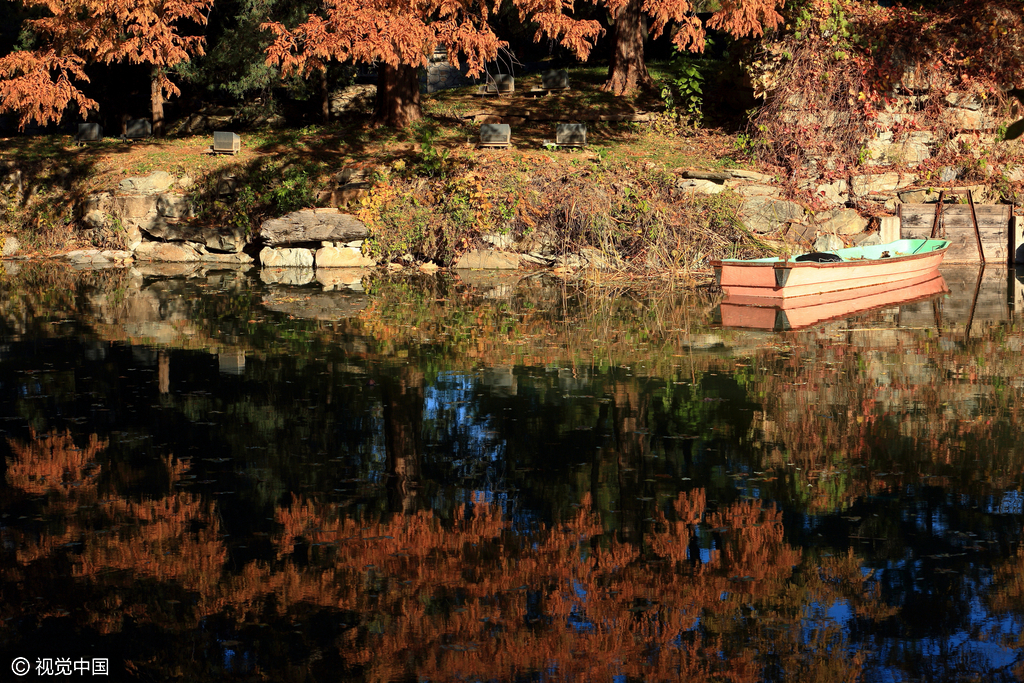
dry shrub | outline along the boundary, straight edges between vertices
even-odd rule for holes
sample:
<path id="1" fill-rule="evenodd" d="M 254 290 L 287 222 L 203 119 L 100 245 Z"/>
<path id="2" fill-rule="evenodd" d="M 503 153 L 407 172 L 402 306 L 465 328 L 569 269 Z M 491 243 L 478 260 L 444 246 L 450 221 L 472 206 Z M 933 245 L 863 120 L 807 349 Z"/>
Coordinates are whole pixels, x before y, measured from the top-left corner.
<path id="1" fill-rule="evenodd" d="M 706 268 L 710 259 L 726 257 L 755 257 L 770 253 L 770 247 L 748 232 L 736 216 L 740 198 L 729 192 L 716 195 L 687 194 L 675 187 L 676 176 L 658 168 L 612 165 L 598 159 L 570 158 L 564 163 L 553 163 L 545 155 L 512 155 L 472 164 L 464 159 L 455 159 L 443 177 L 423 178 L 401 163 L 380 175 L 375 186 L 363 203 L 359 216 L 370 228 L 369 251 L 375 258 L 394 259 L 407 255 L 449 266 L 487 234 L 506 234 L 519 250 L 566 256 L 590 247 L 598 250 L 622 270 L 692 270 Z"/>
<path id="2" fill-rule="evenodd" d="M 752 119 L 749 133 L 741 138 L 761 161 L 783 168 L 794 182 L 801 176 L 844 177 L 870 158 L 866 143 L 877 133 L 890 130 L 897 141 L 910 131 L 931 130 L 937 151 L 922 166 L 954 163 L 964 167 L 963 150 L 951 142 L 959 131 L 949 113 L 947 96 L 973 99 L 1006 113 L 1005 78 L 1020 74 L 1024 55 L 1024 23 L 1020 6 L 977 1 L 941 3 L 928 8 L 882 7 L 850 0 L 809 0 L 789 6 L 788 29 L 767 42 L 751 66 L 758 94 L 765 96 L 765 105 Z M 992 161 L 1004 163 L 1016 155 L 1018 147 L 1003 144 L 992 150 Z M 901 159 L 887 160 L 898 165 Z"/>

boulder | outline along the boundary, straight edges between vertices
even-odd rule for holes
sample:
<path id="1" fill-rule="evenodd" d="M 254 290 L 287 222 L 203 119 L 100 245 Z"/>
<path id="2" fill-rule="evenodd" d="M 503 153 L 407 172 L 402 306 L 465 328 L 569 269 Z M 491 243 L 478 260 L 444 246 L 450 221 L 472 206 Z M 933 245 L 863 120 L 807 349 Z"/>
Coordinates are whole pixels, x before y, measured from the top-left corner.
<path id="1" fill-rule="evenodd" d="M 760 184 L 746 184 L 742 185 L 737 185 L 733 188 L 736 193 L 742 196 L 752 197 L 753 196 L 778 197 L 781 195 L 781 189 L 775 186 Z"/>
<path id="2" fill-rule="evenodd" d="M 891 192 L 911 185 L 918 177 L 913 174 L 903 174 L 895 172 L 856 175 L 851 177 L 851 191 L 854 196 L 861 197 L 872 193 L 885 192 Z"/>
<path id="3" fill-rule="evenodd" d="M 202 262 L 209 264 L 218 264 L 236 266 L 244 266 L 252 264 L 254 259 L 246 253 L 209 253 L 203 245 L 199 245 L 197 251 Z"/>
<path id="4" fill-rule="evenodd" d="M 123 193 L 128 193 L 149 194 L 163 192 L 167 190 L 174 184 L 175 180 L 173 176 L 165 171 L 155 171 L 148 176 L 144 177 L 131 177 L 121 181 L 119 185 L 119 191 Z"/>
<path id="5" fill-rule="evenodd" d="M 141 260 L 176 262 L 196 262 L 202 260 L 199 252 L 189 244 L 184 243 L 142 242 L 134 251 L 136 259 Z"/>
<path id="6" fill-rule="evenodd" d="M 832 252 L 846 247 L 841 238 L 833 234 L 825 234 L 819 236 L 814 243 L 814 250 L 824 252 Z"/>
<path id="7" fill-rule="evenodd" d="M 14 235 L 0 235 L 0 256 L 7 258 L 15 256 L 20 251 L 21 247 L 19 240 Z"/>
<path id="8" fill-rule="evenodd" d="M 233 253 L 241 252 L 247 243 L 244 232 L 240 228 L 229 226 L 225 226 L 221 228 L 206 228 L 202 229 L 198 236 L 198 241 L 202 242 L 207 248 L 222 252 Z"/>
<path id="9" fill-rule="evenodd" d="M 74 268 L 98 268 L 121 267 L 128 265 L 133 261 L 133 252 L 122 250 L 79 250 L 75 252 L 69 252 L 66 256 Z"/>
<path id="10" fill-rule="evenodd" d="M 871 233 L 862 233 L 853 237 L 854 243 L 858 246 L 864 247 L 878 245 L 883 243 L 879 232 L 873 232 Z"/>
<path id="11" fill-rule="evenodd" d="M 625 268 L 625 265 L 617 253 L 613 252 L 607 253 L 599 249 L 592 247 L 585 247 L 580 250 L 579 256 L 584 260 L 584 267 L 600 270 L 620 270 Z"/>
<path id="12" fill-rule="evenodd" d="M 314 255 L 310 249 L 294 248 L 287 248 L 277 249 L 266 247 L 260 251 L 259 258 L 260 264 L 265 268 L 312 268 L 314 264 Z"/>
<path id="13" fill-rule="evenodd" d="M 489 249 L 478 249 L 463 254 L 453 266 L 458 269 L 515 269 L 519 267 L 520 261 L 520 255 Z"/>
<path id="14" fill-rule="evenodd" d="M 855 209 L 843 209 L 838 211 L 828 220 L 818 225 L 818 230 L 823 233 L 829 233 L 841 235 L 851 235 L 863 232 L 869 223 L 868 219 L 863 217 Z"/>
<path id="15" fill-rule="evenodd" d="M 692 179 L 696 179 L 714 181 L 720 183 L 732 178 L 733 174 L 731 172 L 725 171 L 720 172 L 714 171 L 687 170 L 682 173 L 683 178 Z"/>
<path id="16" fill-rule="evenodd" d="M 769 233 L 778 230 L 790 222 L 800 222 L 803 218 L 805 213 L 803 207 L 793 202 L 764 196 L 753 196 L 745 199 L 742 203 L 739 210 L 739 217 L 747 228 L 759 234 Z"/>
<path id="17" fill-rule="evenodd" d="M 160 216 L 177 219 L 184 218 L 188 218 L 192 216 L 192 208 L 186 196 L 174 194 L 165 193 L 159 195 L 157 201 L 157 211 Z"/>
<path id="18" fill-rule="evenodd" d="M 725 190 L 726 186 L 721 182 L 716 182 L 709 179 L 685 179 L 677 182 L 676 187 L 680 189 L 684 192 L 690 192 L 700 194 L 718 194 Z"/>
<path id="19" fill-rule="evenodd" d="M 950 123 L 953 128 L 964 130 L 974 130 L 993 129 L 999 124 L 993 110 L 987 109 L 974 110 L 959 108 L 951 108 L 946 111 Z"/>
<path id="20" fill-rule="evenodd" d="M 839 180 L 832 183 L 822 184 L 818 184 L 815 189 L 815 194 L 834 204 L 838 204 L 845 203 L 849 196 L 849 190 L 847 180 Z"/>
<path id="21" fill-rule="evenodd" d="M 935 203 L 938 201 L 939 193 L 938 191 L 927 189 L 914 189 L 899 192 L 898 197 L 902 203 Z"/>
<path id="22" fill-rule="evenodd" d="M 500 250 L 510 250 L 515 247 L 516 241 L 512 234 L 507 232 L 501 233 L 496 233 L 486 234 L 482 236 L 482 240 L 490 245 L 494 248 Z"/>
<path id="23" fill-rule="evenodd" d="M 374 261 L 361 253 L 360 249 L 349 247 L 323 247 L 315 252 L 315 264 L 317 268 L 355 268 L 372 267 L 376 265 Z"/>
<path id="24" fill-rule="evenodd" d="M 771 183 L 775 180 L 773 176 L 749 170 L 741 169 L 733 169 L 729 172 L 732 178 L 751 181 L 761 183 Z"/>
<path id="25" fill-rule="evenodd" d="M 296 244 L 325 241 L 337 241 L 344 242 L 366 238 L 368 231 L 366 226 L 352 215 L 340 212 L 337 208 L 322 208 L 320 209 L 305 209 L 288 214 L 282 217 L 264 221 L 259 231 L 259 237 L 271 246 L 285 244 Z"/>

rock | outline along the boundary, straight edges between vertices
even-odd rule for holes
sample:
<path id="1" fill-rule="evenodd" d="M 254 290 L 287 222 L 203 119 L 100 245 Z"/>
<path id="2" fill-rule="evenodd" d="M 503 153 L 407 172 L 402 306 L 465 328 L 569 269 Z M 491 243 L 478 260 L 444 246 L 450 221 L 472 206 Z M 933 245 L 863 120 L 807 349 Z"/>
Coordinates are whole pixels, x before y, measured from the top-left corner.
<path id="1" fill-rule="evenodd" d="M 773 232 L 781 228 L 789 222 L 800 222 L 805 213 L 802 206 L 793 202 L 769 197 L 755 196 L 746 198 L 739 209 L 739 216 L 748 229 L 761 234 Z"/>
<path id="2" fill-rule="evenodd" d="M 548 267 L 554 262 L 554 258 L 544 256 L 535 252 L 530 252 L 532 253 L 520 254 L 522 261 L 535 264 L 544 267 Z"/>
<path id="3" fill-rule="evenodd" d="M 624 269 L 625 265 L 619 255 L 615 252 L 607 253 L 599 249 L 592 247 L 585 247 L 580 250 L 579 258 L 583 259 L 585 267 L 603 271 Z"/>
<path id="4" fill-rule="evenodd" d="M 748 184 L 746 185 L 738 185 L 733 188 L 736 193 L 742 196 L 757 196 L 778 197 L 782 194 L 780 188 L 768 185 L 756 184 Z"/>
<path id="5" fill-rule="evenodd" d="M 4 258 L 9 258 L 15 256 L 20 251 L 21 247 L 19 240 L 13 235 L 0 236 L 0 255 Z"/>
<path id="6" fill-rule="evenodd" d="M 894 140 L 891 132 L 887 132 L 868 142 L 867 147 L 870 165 L 883 165 L 903 163 L 914 165 L 931 157 L 931 149 L 929 145 L 933 142 L 934 138 L 933 134 L 927 131 L 912 133 L 898 140 Z"/>
<path id="7" fill-rule="evenodd" d="M 998 123 L 993 111 L 984 109 L 974 110 L 957 108 L 947 109 L 946 114 L 948 115 L 949 123 L 952 128 L 964 130 L 975 130 L 992 129 L 996 127 Z"/>
<path id="8" fill-rule="evenodd" d="M 889 173 L 856 175 L 851 177 L 851 191 L 854 196 L 861 197 L 873 193 L 894 191 L 911 185 L 918 177 L 913 174 L 902 174 L 894 172 Z"/>
<path id="9" fill-rule="evenodd" d="M 979 202 L 983 200 L 988 191 L 988 186 L 981 184 L 971 184 L 973 185 L 953 186 L 947 189 L 947 195 L 951 192 L 961 193 L 965 202 L 967 197 L 962 194 L 968 191 L 972 192 L 975 202 Z"/>
<path id="10" fill-rule="evenodd" d="M 355 217 L 332 208 L 305 209 L 291 213 L 283 217 L 264 221 L 259 231 L 259 237 L 266 241 L 268 245 L 291 244 L 326 241 L 336 241 L 345 242 L 366 237 L 368 233 L 366 226 Z"/>
<path id="11" fill-rule="evenodd" d="M 760 183 L 770 183 L 774 182 L 774 177 L 770 175 L 765 174 L 754 171 L 742 169 L 733 169 L 728 172 L 732 178 L 752 181 Z"/>
<path id="12" fill-rule="evenodd" d="M 191 188 L 195 185 L 195 180 L 191 176 L 186 174 L 181 177 L 177 182 L 178 186 L 182 189 L 187 190 Z"/>
<path id="13" fill-rule="evenodd" d="M 877 245 L 883 243 L 879 232 L 874 232 L 870 233 L 863 233 L 856 235 L 852 238 L 855 244 L 855 245 L 864 247 Z"/>
<path id="14" fill-rule="evenodd" d="M 332 93 L 330 97 L 330 113 L 332 117 L 338 117 L 346 114 L 372 111 L 376 95 L 376 85 L 363 84 L 349 86 L 339 91 Z"/>
<path id="15" fill-rule="evenodd" d="M 265 268 L 286 268 L 295 267 L 312 268 L 314 264 L 314 254 L 310 249 L 292 248 L 275 249 L 270 247 L 265 247 L 260 251 L 259 258 L 260 264 Z"/>
<path id="16" fill-rule="evenodd" d="M 212 263 L 225 265 L 240 266 L 249 265 L 253 263 L 254 259 L 246 253 L 212 253 L 208 251 L 205 246 L 200 244 L 196 248 L 202 262 L 208 264 Z"/>
<path id="17" fill-rule="evenodd" d="M 520 261 L 520 255 L 506 252 L 502 252 L 491 249 L 478 249 L 463 254 L 453 266 L 458 269 L 515 269 L 519 267 Z"/>
<path id="18" fill-rule="evenodd" d="M 427 273 L 433 273 L 440 269 L 438 265 L 432 262 L 427 262 L 419 265 L 419 271 Z"/>
<path id="19" fill-rule="evenodd" d="M 229 196 L 235 194 L 237 191 L 239 186 L 239 182 L 235 176 L 231 175 L 224 175 L 217 180 L 216 193 L 220 196 Z"/>
<path id="20" fill-rule="evenodd" d="M 816 237 L 817 231 L 815 226 L 797 223 L 791 224 L 785 235 L 785 239 L 790 242 L 800 244 L 805 244 L 809 245 Z"/>
<path id="21" fill-rule="evenodd" d="M 869 220 L 863 217 L 854 209 L 844 209 L 837 212 L 828 220 L 818 225 L 819 232 L 843 235 L 853 235 L 861 232 L 867 227 Z"/>
<path id="22" fill-rule="evenodd" d="M 315 264 L 317 268 L 358 268 L 373 267 L 377 264 L 371 259 L 363 255 L 359 249 L 348 247 L 323 247 L 315 252 Z"/>
<path id="23" fill-rule="evenodd" d="M 585 258 L 578 254 L 569 254 L 557 257 L 554 266 L 556 270 L 563 270 L 567 271 L 572 270 L 578 270 L 588 264 Z"/>
<path id="24" fill-rule="evenodd" d="M 315 276 L 316 281 L 321 284 L 326 291 L 342 288 L 354 289 L 357 291 L 362 291 L 362 279 L 367 271 L 365 268 L 324 268 L 326 269 L 316 269 Z"/>
<path id="25" fill-rule="evenodd" d="M 119 191 L 123 193 L 132 193 L 147 194 L 163 192 L 169 189 L 175 182 L 173 176 L 165 171 L 155 171 L 148 176 L 144 177 L 131 177 L 121 181 L 119 185 Z"/>
<path id="26" fill-rule="evenodd" d="M 157 211 L 160 216 L 177 219 L 182 218 L 188 218 L 192 216 L 192 208 L 186 196 L 166 193 L 158 195 L 157 202 Z"/>
<path id="27" fill-rule="evenodd" d="M 815 194 L 834 204 L 838 204 L 845 203 L 849 196 L 849 190 L 847 180 L 839 180 L 832 183 L 816 185 Z"/>
<path id="28" fill-rule="evenodd" d="M 110 225 L 113 206 L 112 195 L 106 191 L 87 196 L 78 207 L 82 222 L 91 229 L 105 229 Z"/>
<path id="29" fill-rule="evenodd" d="M 132 260 L 132 253 L 127 251 L 113 250 L 82 249 L 68 252 L 62 256 L 75 265 L 96 265 L 123 264 Z"/>
<path id="30" fill-rule="evenodd" d="M 496 233 L 484 235 L 482 239 L 496 249 L 501 250 L 512 250 L 515 246 L 516 240 L 511 234 L 506 232 L 507 233 Z"/>
<path id="31" fill-rule="evenodd" d="M 300 286 L 311 283 L 314 278 L 314 272 L 312 268 L 308 267 L 265 267 L 260 270 L 260 278 L 264 283 L 271 284 L 279 284 Z"/>
<path id="32" fill-rule="evenodd" d="M 898 193 L 899 200 L 903 203 L 934 203 L 938 201 L 939 194 L 937 191 L 925 189 L 913 189 L 904 191 Z"/>
<path id="33" fill-rule="evenodd" d="M 678 181 L 676 187 L 680 189 L 684 192 L 690 192 L 700 194 L 716 194 L 720 193 L 726 189 L 724 184 L 705 179 L 688 179 Z"/>
<path id="34" fill-rule="evenodd" d="M 951 182 L 955 180 L 959 177 L 959 172 L 956 168 L 948 166 L 944 166 L 940 168 L 939 182 Z"/>
<path id="35" fill-rule="evenodd" d="M 819 236 L 814 243 L 814 251 L 831 252 L 846 247 L 841 238 L 833 234 L 825 234 Z"/>
<path id="36" fill-rule="evenodd" d="M 733 174 L 729 172 L 703 171 L 701 170 L 687 170 L 682 173 L 683 178 L 716 181 L 720 183 L 732 178 Z"/>
<path id="37" fill-rule="evenodd" d="M 135 257 L 140 260 L 147 260 L 177 262 L 196 262 L 201 260 L 200 255 L 196 249 L 189 245 L 184 243 L 154 242 L 142 242 L 134 251 Z"/>
<path id="38" fill-rule="evenodd" d="M 244 232 L 240 228 L 227 226 L 218 229 L 212 228 L 206 228 L 202 229 L 198 236 L 199 240 L 206 245 L 207 248 L 222 252 L 233 253 L 241 252 L 247 243 Z"/>
<path id="39" fill-rule="evenodd" d="M 983 103 L 972 95 L 961 93 L 950 93 L 945 96 L 945 101 L 952 106 L 973 111 L 977 111 L 982 108 Z"/>

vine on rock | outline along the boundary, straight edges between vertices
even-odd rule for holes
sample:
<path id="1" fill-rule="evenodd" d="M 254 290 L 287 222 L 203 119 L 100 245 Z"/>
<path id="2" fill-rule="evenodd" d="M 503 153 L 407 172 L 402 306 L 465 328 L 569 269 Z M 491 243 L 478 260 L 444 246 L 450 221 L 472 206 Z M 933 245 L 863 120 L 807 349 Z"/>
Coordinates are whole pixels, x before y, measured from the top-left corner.
<path id="1" fill-rule="evenodd" d="M 964 142 L 960 132 L 971 129 L 981 142 L 1000 140 L 997 119 L 973 113 L 982 110 L 1008 114 L 1005 76 L 1019 74 L 1024 63 L 1024 12 L 1018 3 L 970 1 L 923 8 L 869 6 L 852 0 L 807 0 L 789 6 L 786 28 L 764 43 L 760 53 L 748 65 L 758 94 L 766 103 L 751 120 L 747 146 L 763 162 L 783 168 L 795 186 L 804 177 L 834 178 L 847 176 L 855 168 L 866 165 L 935 167 L 955 161 L 965 170 L 992 173 L 985 160 L 971 168 L 963 166 Z M 879 148 L 894 149 L 890 143 L 907 143 L 914 132 L 936 149 L 922 158 L 891 151 L 881 155 Z M 1005 163 L 1017 149 L 1003 146 L 994 156 Z M 970 124 L 950 113 L 952 106 L 975 117 Z"/>

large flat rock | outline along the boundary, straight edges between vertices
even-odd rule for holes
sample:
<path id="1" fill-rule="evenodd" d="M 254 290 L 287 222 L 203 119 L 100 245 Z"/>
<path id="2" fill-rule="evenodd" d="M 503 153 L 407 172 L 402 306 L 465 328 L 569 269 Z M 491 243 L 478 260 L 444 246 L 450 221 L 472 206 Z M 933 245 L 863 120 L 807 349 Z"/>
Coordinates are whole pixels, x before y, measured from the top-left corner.
<path id="1" fill-rule="evenodd" d="M 336 242 L 348 242 L 365 238 L 368 233 L 366 226 L 352 215 L 344 213 L 335 208 L 319 208 L 296 211 L 279 218 L 269 219 L 263 222 L 258 234 L 261 239 L 271 246 L 286 244 L 300 244 L 323 241 Z"/>

